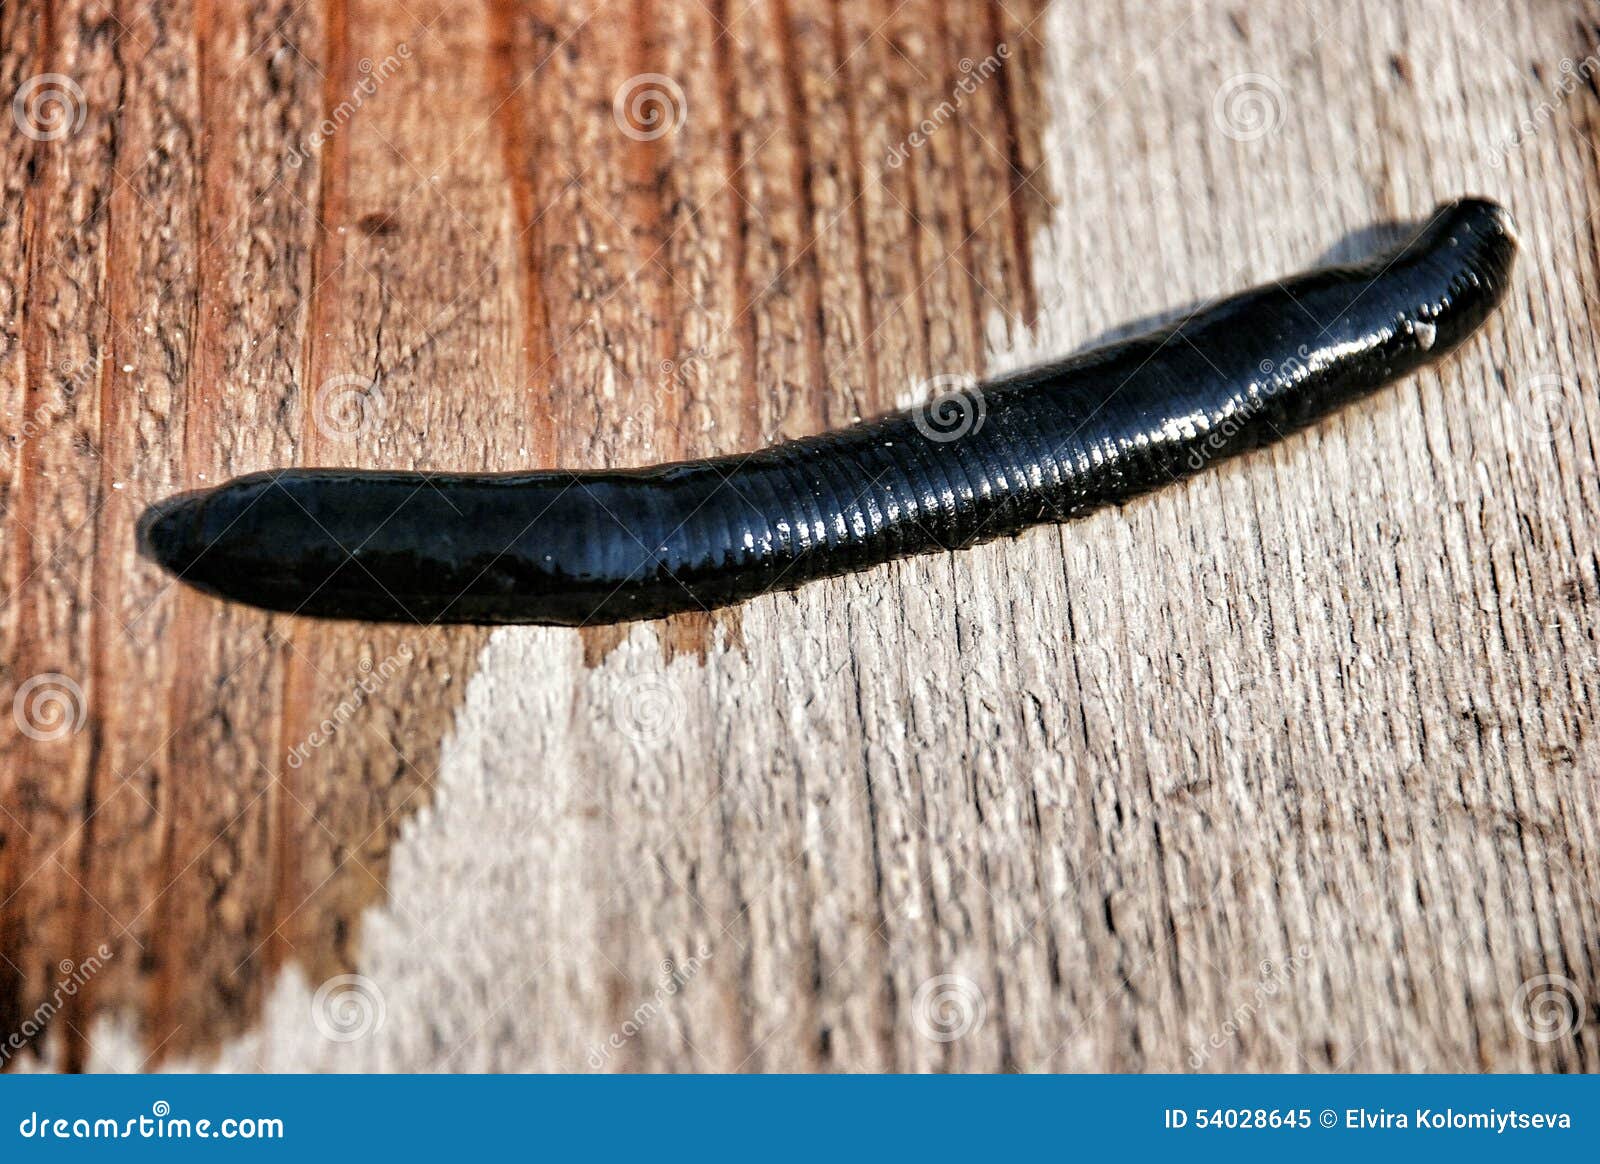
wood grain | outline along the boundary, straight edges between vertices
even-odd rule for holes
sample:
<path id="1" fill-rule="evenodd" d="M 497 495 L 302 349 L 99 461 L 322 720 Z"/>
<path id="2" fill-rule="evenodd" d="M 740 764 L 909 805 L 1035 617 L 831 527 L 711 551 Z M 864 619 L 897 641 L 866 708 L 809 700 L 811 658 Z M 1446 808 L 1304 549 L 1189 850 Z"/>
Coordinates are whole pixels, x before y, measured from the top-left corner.
<path id="1" fill-rule="evenodd" d="M 1600 1064 L 1596 688 L 1596 85 L 1600 6 L 1511 3 L 1076 4 L 1030 0 L 703 3 L 324 0 L 322 4 L 31 0 L 0 7 L 0 97 L 56 73 L 80 87 L 83 124 L 49 141 L 0 123 L 1 702 L 58 675 L 82 723 L 62 733 L 0 729 L 0 1039 L 23 1032 L 9 1068 L 848 1070 L 1595 1070 Z M 140 508 L 172 491 L 283 463 L 460 469 L 612 465 L 746 449 L 890 408 L 937 374 L 997 369 L 1078 347 L 1144 318 L 1372 244 L 1373 230 L 1469 190 L 1502 198 L 1517 214 L 1526 251 L 1508 306 L 1457 359 L 1278 447 L 1117 511 L 961 554 L 908 561 L 725 610 L 618 628 L 389 628 L 272 617 L 176 588 L 134 553 Z M 666 94 L 665 123 L 619 123 L 617 100 L 645 85 Z"/>

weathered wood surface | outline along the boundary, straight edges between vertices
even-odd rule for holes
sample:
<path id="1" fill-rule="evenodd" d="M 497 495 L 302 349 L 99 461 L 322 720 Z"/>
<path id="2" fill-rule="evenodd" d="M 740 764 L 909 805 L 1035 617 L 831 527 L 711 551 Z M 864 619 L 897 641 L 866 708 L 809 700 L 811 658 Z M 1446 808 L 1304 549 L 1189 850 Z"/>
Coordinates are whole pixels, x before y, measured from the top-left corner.
<path id="1" fill-rule="evenodd" d="M 7 0 L 0 8 L 0 97 L 53 73 L 72 79 L 67 123 L 0 121 L 1 702 L 21 709 L 0 730 L 0 1035 L 9 1067 L 796 1069 L 1590 1069 L 1600 1066 L 1600 821 L 1596 739 L 1596 201 L 1596 3 L 1180 2 L 557 3 Z M 323 624 L 260 614 L 177 589 L 133 553 L 139 509 L 171 491 L 286 462 L 472 468 L 609 465 L 746 448 L 893 406 L 926 378 L 1072 349 L 1131 321 L 1310 264 L 1344 236 L 1470 190 L 1510 204 L 1527 248 L 1509 304 L 1458 358 L 1288 443 L 1121 510 L 963 554 L 906 562 L 723 612 L 616 629 L 416 629 Z M 668 93 L 665 123 L 618 125 L 631 82 Z"/>

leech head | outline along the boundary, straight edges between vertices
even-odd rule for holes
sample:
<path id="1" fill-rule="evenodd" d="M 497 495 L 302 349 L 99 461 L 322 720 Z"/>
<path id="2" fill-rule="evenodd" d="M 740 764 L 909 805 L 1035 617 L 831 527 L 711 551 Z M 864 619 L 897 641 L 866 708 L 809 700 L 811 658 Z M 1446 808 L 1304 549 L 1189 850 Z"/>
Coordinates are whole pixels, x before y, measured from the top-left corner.
<path id="1" fill-rule="evenodd" d="M 204 492 L 180 495 L 149 509 L 139 524 L 140 551 L 197 590 L 275 610 L 311 615 L 380 617 L 411 622 L 473 617 L 479 605 L 507 593 L 570 606 L 571 621 L 582 622 L 617 586 L 610 569 L 641 575 L 651 563 L 637 539 L 611 529 L 611 512 L 636 509 L 616 494 L 617 485 L 591 480 L 576 488 L 571 473 L 535 474 L 501 478 L 329 469 L 292 469 L 246 475 Z"/>
<path id="2" fill-rule="evenodd" d="M 196 534 L 205 492 L 192 492 L 173 496 L 149 507 L 140 517 L 137 527 L 138 546 L 142 555 L 159 564 L 180 578 L 184 576 L 196 557 L 197 538 Z"/>
<path id="3" fill-rule="evenodd" d="M 1402 364 L 1421 364 L 1441 357 L 1466 340 L 1505 295 L 1518 247 L 1513 219 L 1505 207 L 1481 198 L 1465 198 L 1440 205 L 1418 228 L 1413 238 L 1396 252 L 1375 257 L 1363 265 L 1375 278 L 1410 270 L 1417 300 L 1402 307 L 1395 322 L 1411 359 L 1402 359 Z M 1472 304 L 1468 311 L 1458 309 L 1463 302 Z"/>
<path id="4" fill-rule="evenodd" d="M 271 606 L 277 590 L 302 592 L 307 578 L 316 575 L 325 582 L 349 556 L 288 486 L 278 483 L 283 474 L 259 473 L 241 477 L 213 489 L 178 495 L 148 509 L 138 524 L 139 551 L 194 587 L 223 596 Z M 296 547 L 295 578 L 285 577 L 285 547 Z"/>

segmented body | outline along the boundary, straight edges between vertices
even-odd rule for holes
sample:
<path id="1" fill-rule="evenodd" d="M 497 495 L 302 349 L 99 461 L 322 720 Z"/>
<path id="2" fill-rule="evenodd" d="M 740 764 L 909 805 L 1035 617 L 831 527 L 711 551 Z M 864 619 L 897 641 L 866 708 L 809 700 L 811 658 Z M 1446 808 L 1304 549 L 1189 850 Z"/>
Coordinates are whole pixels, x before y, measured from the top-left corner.
<path id="1" fill-rule="evenodd" d="M 955 393 L 920 409 L 745 454 L 624 471 L 436 475 L 315 468 L 256 474 L 161 505 L 145 516 L 146 550 L 192 583 L 232 599 L 313 615 L 381 620 L 583 624 L 713 607 L 916 553 L 957 549 L 1127 499 L 1288 433 L 1448 353 L 1475 331 L 1504 295 L 1516 249 L 1509 216 L 1492 202 L 1464 200 L 1441 207 L 1407 243 L 1361 264 L 1313 271 L 1226 298 L 1169 327 Z"/>

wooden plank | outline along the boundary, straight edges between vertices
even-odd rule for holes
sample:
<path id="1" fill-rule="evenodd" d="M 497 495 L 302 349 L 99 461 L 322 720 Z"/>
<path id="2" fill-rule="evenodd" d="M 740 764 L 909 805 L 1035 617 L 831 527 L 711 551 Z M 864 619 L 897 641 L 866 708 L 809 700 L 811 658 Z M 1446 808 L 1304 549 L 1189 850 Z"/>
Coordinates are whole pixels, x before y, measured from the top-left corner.
<path id="1" fill-rule="evenodd" d="M 0 97 L 53 72 L 82 89 L 84 123 L 63 136 L 0 133 L 1 702 L 41 675 L 63 675 L 79 730 L 0 733 L 0 1031 L 26 1034 L 8 1067 L 764 1070 L 1590 1069 L 1600 1067 L 1596 665 L 1595 138 L 1600 6 L 1290 2 L 1238 11 L 1181 0 L 1127 6 L 1016 0 L 660 5 L 614 0 L 209 5 L 29 1 L 0 9 Z M 450 469 L 612 465 L 743 449 L 912 401 L 931 375 L 1011 367 L 1336 253 L 1362 254 L 1382 229 L 1467 190 L 1499 196 L 1517 212 L 1526 253 L 1507 309 L 1455 360 L 1276 448 L 1119 510 L 967 553 L 908 561 L 725 610 L 621 628 L 390 628 L 272 617 L 173 588 L 133 553 L 132 522 L 155 497 L 273 464 L 336 463 Z M 28 1018 L 105 943 L 113 955 L 37 1030 Z M 1542 1030 L 1529 1000 L 1543 980 L 1573 1011 Z"/>

